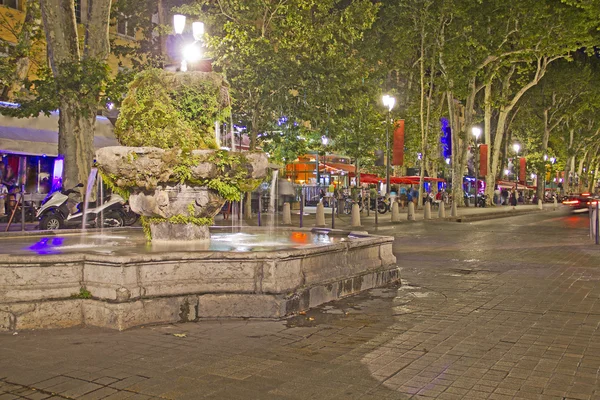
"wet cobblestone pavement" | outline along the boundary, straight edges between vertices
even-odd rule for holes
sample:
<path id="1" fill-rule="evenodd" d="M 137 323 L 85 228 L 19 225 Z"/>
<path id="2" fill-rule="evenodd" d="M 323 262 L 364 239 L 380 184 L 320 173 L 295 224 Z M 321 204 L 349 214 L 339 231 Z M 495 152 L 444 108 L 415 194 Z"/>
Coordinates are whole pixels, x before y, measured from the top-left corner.
<path id="1" fill-rule="evenodd" d="M 554 212 L 463 224 L 430 221 L 384 227 L 370 232 L 396 236 L 395 248 L 403 285 L 379 289 L 322 306 L 284 321 L 215 321 L 137 328 L 122 332 L 87 328 L 0 334 L 0 399 L 152 399 L 397 399 L 420 398 L 463 399 L 600 399 L 600 248 L 587 239 L 587 216 Z"/>

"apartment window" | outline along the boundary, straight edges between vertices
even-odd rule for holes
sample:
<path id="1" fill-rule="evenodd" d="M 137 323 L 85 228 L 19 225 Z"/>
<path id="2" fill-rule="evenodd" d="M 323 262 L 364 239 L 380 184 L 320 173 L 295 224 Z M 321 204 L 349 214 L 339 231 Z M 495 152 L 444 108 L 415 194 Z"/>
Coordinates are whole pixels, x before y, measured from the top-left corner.
<path id="1" fill-rule="evenodd" d="M 117 30 L 118 34 L 133 38 L 135 37 L 135 30 L 133 24 L 131 24 L 128 18 L 129 17 L 121 16 L 118 18 L 117 25 Z"/>
<path id="2" fill-rule="evenodd" d="M 1 4 L 7 7 L 15 9 L 20 9 L 20 1 L 18 0 L 0 0 L 0 4 Z"/>
<path id="3" fill-rule="evenodd" d="M 75 11 L 76 21 L 77 23 L 81 23 L 82 22 L 81 13 L 81 0 L 75 0 Z"/>

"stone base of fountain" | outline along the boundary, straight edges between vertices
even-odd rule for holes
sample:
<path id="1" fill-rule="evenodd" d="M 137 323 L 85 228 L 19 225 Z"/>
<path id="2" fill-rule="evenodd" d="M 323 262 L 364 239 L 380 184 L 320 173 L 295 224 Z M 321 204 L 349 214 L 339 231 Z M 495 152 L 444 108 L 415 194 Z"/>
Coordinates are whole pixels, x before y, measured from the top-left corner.
<path id="1" fill-rule="evenodd" d="M 0 330 L 44 329 L 77 326 L 97 326 L 121 330 L 140 325 L 192 321 L 204 318 L 250 317 L 259 318 L 281 318 L 315 306 L 369 289 L 382 286 L 399 280 L 399 271 L 392 250 L 393 238 L 372 236 L 348 236 L 348 239 L 323 246 L 259 252 L 225 252 L 211 251 L 144 253 L 131 251 L 131 255 L 97 254 L 71 254 L 27 256 L 11 255 L 0 260 Z"/>
<path id="2" fill-rule="evenodd" d="M 150 225 L 151 235 L 154 241 L 195 241 L 210 240 L 210 234 L 209 227 L 207 226 L 196 225 L 191 223 L 183 224 L 174 224 L 166 222 L 162 222 L 160 223 L 151 223 Z"/>

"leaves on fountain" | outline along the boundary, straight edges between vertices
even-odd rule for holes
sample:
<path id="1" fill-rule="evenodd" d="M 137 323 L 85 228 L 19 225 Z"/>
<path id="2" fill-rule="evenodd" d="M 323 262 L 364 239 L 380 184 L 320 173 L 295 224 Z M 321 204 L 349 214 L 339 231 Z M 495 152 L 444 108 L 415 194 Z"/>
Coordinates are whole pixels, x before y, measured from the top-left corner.
<path id="1" fill-rule="evenodd" d="M 130 84 L 128 93 L 122 104 L 120 114 L 115 127 L 115 134 L 120 143 L 126 146 L 148 146 L 166 149 L 176 148 L 187 149 L 217 149 L 214 131 L 214 121 L 226 122 L 230 114 L 228 86 L 222 76 L 216 73 L 191 72 L 183 73 L 176 73 L 158 69 L 149 69 L 138 74 Z"/>
<path id="2" fill-rule="evenodd" d="M 212 218 L 203 217 L 199 217 L 179 215 L 174 216 L 169 218 L 153 217 L 149 217 L 141 216 L 140 221 L 145 235 L 148 241 L 152 240 L 151 229 L 151 225 L 153 225 L 167 222 L 173 224 L 191 224 L 201 226 L 210 226 L 213 222 Z"/>

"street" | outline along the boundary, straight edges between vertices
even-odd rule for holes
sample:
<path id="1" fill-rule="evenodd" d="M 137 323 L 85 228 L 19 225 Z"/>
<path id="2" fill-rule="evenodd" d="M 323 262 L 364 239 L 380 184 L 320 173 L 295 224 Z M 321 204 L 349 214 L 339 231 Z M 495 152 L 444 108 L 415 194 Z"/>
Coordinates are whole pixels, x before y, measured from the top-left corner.
<path id="1" fill-rule="evenodd" d="M 588 214 L 570 215 L 563 210 L 467 223 L 440 221 L 420 221 L 369 228 L 370 233 L 395 236 L 394 250 L 402 277 L 402 285 L 373 290 L 323 306 L 285 320 L 204 320 L 192 323 L 140 327 L 121 332 L 88 328 L 10 333 L 0 333 L 0 399 L 240 399 L 600 399 L 600 249 L 588 237 Z"/>

